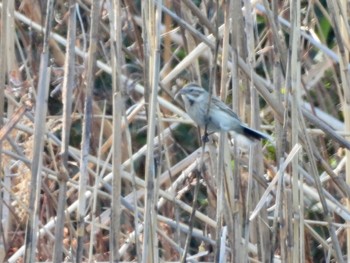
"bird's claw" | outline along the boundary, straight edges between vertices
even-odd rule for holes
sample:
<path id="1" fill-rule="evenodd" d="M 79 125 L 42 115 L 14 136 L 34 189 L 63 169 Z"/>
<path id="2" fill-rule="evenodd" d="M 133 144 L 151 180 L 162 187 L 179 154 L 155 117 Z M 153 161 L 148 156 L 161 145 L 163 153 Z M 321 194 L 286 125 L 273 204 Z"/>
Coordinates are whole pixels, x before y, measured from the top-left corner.
<path id="1" fill-rule="evenodd" d="M 203 143 L 208 143 L 209 141 L 208 133 L 206 133 L 201 137 L 203 138 L 201 138 Z"/>

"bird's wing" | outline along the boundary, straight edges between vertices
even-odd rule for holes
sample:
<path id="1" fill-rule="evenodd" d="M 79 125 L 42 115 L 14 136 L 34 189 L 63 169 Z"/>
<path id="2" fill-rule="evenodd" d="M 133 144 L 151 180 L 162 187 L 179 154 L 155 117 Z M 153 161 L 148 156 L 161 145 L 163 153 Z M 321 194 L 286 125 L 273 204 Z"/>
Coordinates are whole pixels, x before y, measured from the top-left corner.
<path id="1" fill-rule="evenodd" d="M 232 117 L 237 119 L 237 120 L 241 121 L 237 114 L 228 106 L 223 102 L 217 98 L 216 97 L 212 97 L 212 102 L 211 102 L 218 110 L 222 110 L 223 111 Z"/>

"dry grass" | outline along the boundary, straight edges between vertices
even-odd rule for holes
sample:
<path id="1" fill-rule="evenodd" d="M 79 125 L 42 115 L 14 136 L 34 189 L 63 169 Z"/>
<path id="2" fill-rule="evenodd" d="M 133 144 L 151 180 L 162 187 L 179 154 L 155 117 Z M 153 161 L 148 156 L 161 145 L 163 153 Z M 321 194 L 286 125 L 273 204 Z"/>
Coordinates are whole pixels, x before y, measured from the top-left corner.
<path id="1" fill-rule="evenodd" d="M 347 22 L 347 5 L 341 1 L 257 1 L 207 1 L 119 1 L 46 1 L 44 6 L 37 1 L 5 1 L 1 2 L 0 106 L 1 191 L 0 206 L 0 261 L 13 262 L 106 262 L 346 262 L 350 251 L 350 152 L 350 85 L 349 70 L 350 28 Z M 213 134 L 208 143 L 201 143 L 200 134 L 174 96 L 183 83 L 196 81 L 231 106 L 246 123 L 271 135 L 275 141 L 250 144 L 245 144 L 243 139 L 226 134 Z"/>

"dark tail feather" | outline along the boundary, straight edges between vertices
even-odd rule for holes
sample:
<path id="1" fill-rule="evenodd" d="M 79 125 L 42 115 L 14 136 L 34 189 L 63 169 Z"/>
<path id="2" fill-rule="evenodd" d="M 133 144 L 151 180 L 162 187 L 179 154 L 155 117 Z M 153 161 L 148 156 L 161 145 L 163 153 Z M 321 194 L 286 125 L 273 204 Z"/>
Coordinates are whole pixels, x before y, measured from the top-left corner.
<path id="1" fill-rule="evenodd" d="M 245 126 L 242 126 L 243 130 L 243 134 L 248 137 L 251 138 L 258 139 L 256 140 L 265 139 L 271 141 L 271 137 L 268 135 L 256 130 L 250 128 Z"/>

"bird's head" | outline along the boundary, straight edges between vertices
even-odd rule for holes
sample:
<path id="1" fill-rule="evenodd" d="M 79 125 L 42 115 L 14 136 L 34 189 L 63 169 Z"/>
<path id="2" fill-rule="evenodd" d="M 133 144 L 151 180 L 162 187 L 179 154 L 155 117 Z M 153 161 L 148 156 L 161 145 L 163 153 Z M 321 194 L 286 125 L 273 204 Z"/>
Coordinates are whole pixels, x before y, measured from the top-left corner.
<path id="1" fill-rule="evenodd" d="M 191 83 L 186 85 L 176 94 L 176 98 L 177 96 L 181 95 L 184 101 L 195 102 L 202 102 L 203 100 L 208 98 L 208 93 L 205 89 L 194 83 Z"/>

